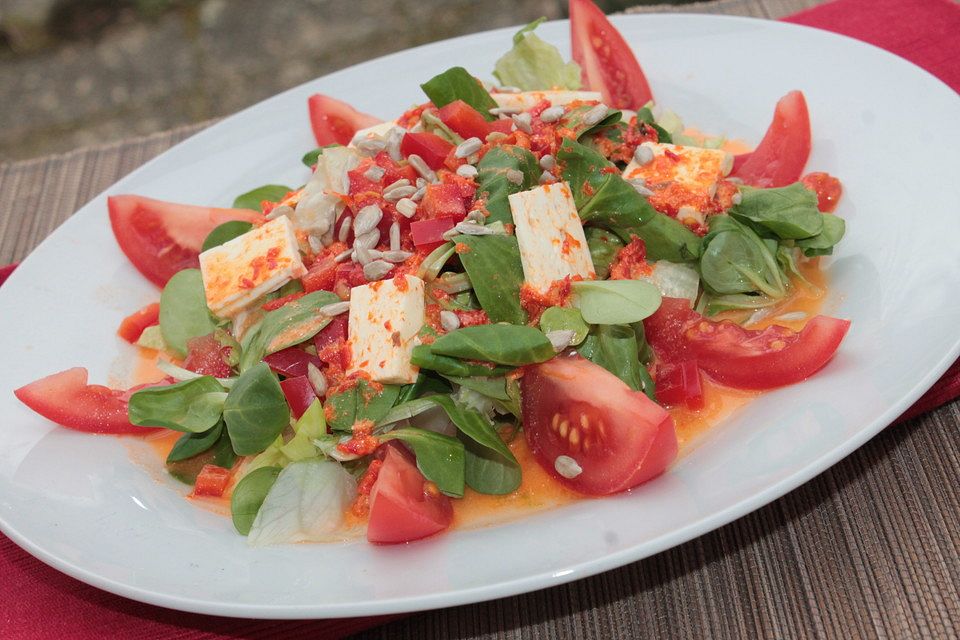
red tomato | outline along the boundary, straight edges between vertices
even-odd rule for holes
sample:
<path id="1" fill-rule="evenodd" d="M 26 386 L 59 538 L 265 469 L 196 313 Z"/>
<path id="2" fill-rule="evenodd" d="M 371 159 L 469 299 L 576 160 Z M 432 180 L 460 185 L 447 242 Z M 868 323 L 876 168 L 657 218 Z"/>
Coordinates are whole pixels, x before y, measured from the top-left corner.
<path id="1" fill-rule="evenodd" d="M 299 419 L 317 397 L 314 389 L 306 375 L 288 378 L 279 383 L 289 406 L 294 419 Z"/>
<path id="2" fill-rule="evenodd" d="M 462 188 L 458 183 L 435 183 L 427 186 L 424 196 L 420 203 L 418 211 L 421 217 L 425 219 L 442 218 L 455 218 L 457 222 L 462 220 L 466 217 L 467 209 Z"/>
<path id="3" fill-rule="evenodd" d="M 231 367 L 227 364 L 226 359 L 230 351 L 230 347 L 224 347 L 212 334 L 191 339 L 187 342 L 188 353 L 183 363 L 183 367 L 196 373 L 222 378 L 230 377 L 232 373 Z"/>
<path id="4" fill-rule="evenodd" d="M 386 446 L 383 464 L 371 489 L 369 501 L 370 509 L 367 533 L 367 540 L 374 543 L 401 543 L 420 539 L 442 531 L 450 525 L 453 517 L 453 510 L 450 498 L 440 493 L 433 484 L 428 482 L 420 472 L 411 456 L 396 446 Z"/>
<path id="5" fill-rule="evenodd" d="M 817 315 L 798 333 L 781 326 L 772 326 L 762 330 L 747 330 L 730 321 L 709 321 L 691 309 L 687 300 L 665 297 L 659 310 L 644 322 L 647 339 L 661 362 L 674 363 L 695 357 L 700 368 L 719 382 L 735 388 L 763 390 L 800 382 L 818 371 L 833 357 L 850 326 L 850 321 Z"/>
<path id="6" fill-rule="evenodd" d="M 303 350 L 297 347 L 290 347 L 266 356 L 262 359 L 273 371 L 286 377 L 307 376 L 308 364 L 313 364 L 319 368 L 322 363 L 321 359 L 315 355 L 310 354 Z"/>
<path id="7" fill-rule="evenodd" d="M 91 433 L 148 435 L 153 429 L 130 424 L 127 415 L 127 392 L 111 389 L 105 386 L 88 384 L 88 371 L 84 368 L 76 367 L 40 379 L 15 390 L 16 397 L 36 413 L 64 427 Z"/>
<path id="8" fill-rule="evenodd" d="M 809 116 L 807 106 L 803 93 L 799 91 L 791 91 L 778 101 L 772 122 L 760 143 L 752 153 L 737 157 L 731 175 L 740 178 L 748 185 L 765 188 L 786 186 L 799 180 L 810 153 L 811 143 L 811 134 Z"/>
<path id="9" fill-rule="evenodd" d="M 243 220 L 249 222 L 263 221 L 260 213 L 245 209 L 228 209 L 176 204 L 133 195 L 121 195 L 108 197 L 109 214 L 112 228 L 121 249 L 137 269 L 151 281 L 161 287 L 177 272 L 183 269 L 199 266 L 198 255 L 207 236 L 215 227 L 232 220 Z"/>
<path id="10" fill-rule="evenodd" d="M 580 65 L 584 88 L 600 92 L 604 103 L 611 107 L 637 110 L 654 98 L 644 74 L 633 52 L 622 36 L 597 6 L 589 0 L 570 0 L 569 7 L 573 59 Z"/>
<path id="11" fill-rule="evenodd" d="M 261 305 L 261 309 L 265 311 L 272 311 L 280 308 L 291 302 L 292 302 L 306 295 L 305 290 L 300 292 L 297 292 L 278 298 L 269 301 Z"/>
<path id="12" fill-rule="evenodd" d="M 657 371 L 656 386 L 656 393 L 657 399 L 660 403 L 671 406 L 683 405 L 692 410 L 702 409 L 705 402 L 698 363 L 694 360 L 687 360 L 678 364 L 665 364 Z"/>
<path id="13" fill-rule="evenodd" d="M 528 367 L 521 381 L 521 395 L 524 430 L 528 444 L 541 466 L 569 488 L 588 495 L 605 495 L 627 490 L 661 474 L 676 456 L 678 447 L 673 420 L 667 412 L 640 392 L 633 391 L 620 379 L 605 369 L 579 356 L 554 358 L 544 363 Z M 562 455 L 572 457 L 583 470 L 573 478 L 562 477 L 555 469 L 555 460 Z"/>
<path id="14" fill-rule="evenodd" d="M 128 342 L 132 344 L 137 342 L 145 328 L 159 324 L 159 303 L 151 303 L 123 319 L 117 331 L 118 335 Z"/>
<path id="15" fill-rule="evenodd" d="M 222 496 L 229 483 L 231 474 L 230 470 L 216 465 L 206 464 L 201 469 L 196 479 L 194 488 L 193 495 L 198 496 L 203 496 L 218 497 Z"/>
<path id="16" fill-rule="evenodd" d="M 317 260 L 309 269 L 307 273 L 301 279 L 305 292 L 308 293 L 320 290 L 332 291 L 336 280 L 336 272 L 339 265 L 335 260 L 333 256 L 326 256 Z"/>
<path id="17" fill-rule="evenodd" d="M 359 112 L 347 103 L 318 93 L 311 96 L 308 100 L 308 107 L 311 126 L 318 146 L 323 146 L 335 143 L 345 145 L 349 143 L 357 131 L 381 123 L 379 118 Z"/>
<path id="18" fill-rule="evenodd" d="M 480 112 L 460 99 L 446 105 L 439 110 L 439 117 L 447 126 L 465 139 L 476 137 L 483 141 L 492 130 L 491 124 Z"/>
<path id="19" fill-rule="evenodd" d="M 419 155 L 431 169 L 438 169 L 442 167 L 447 156 L 454 148 L 452 144 L 432 133 L 426 132 L 406 133 L 401 141 L 400 152 L 405 157 L 415 154 Z"/>
<path id="20" fill-rule="evenodd" d="M 456 221 L 451 218 L 434 218 L 436 219 L 414 221 L 410 225 L 410 229 L 413 242 L 416 247 L 427 251 L 431 251 L 442 244 L 447 241 L 442 236 L 445 232 L 450 230 L 456 225 Z"/>
<path id="21" fill-rule="evenodd" d="M 802 183 L 817 194 L 818 200 L 818 209 L 823 212 L 834 212 L 842 194 L 842 186 L 840 180 L 824 172 L 813 172 L 806 175 L 801 179 Z"/>

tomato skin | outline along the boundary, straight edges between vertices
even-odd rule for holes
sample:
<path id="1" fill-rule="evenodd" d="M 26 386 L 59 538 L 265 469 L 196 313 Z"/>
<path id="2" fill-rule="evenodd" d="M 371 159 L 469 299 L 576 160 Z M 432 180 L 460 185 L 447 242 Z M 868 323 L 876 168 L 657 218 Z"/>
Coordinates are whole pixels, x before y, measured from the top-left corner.
<path id="1" fill-rule="evenodd" d="M 441 107 L 438 114 L 441 121 L 462 137 L 466 139 L 476 137 L 483 141 L 492 130 L 491 123 L 478 111 L 462 100 L 457 100 Z"/>
<path id="2" fill-rule="evenodd" d="M 152 303 L 124 318 L 119 327 L 117 332 L 119 336 L 131 344 L 135 344 L 143 332 L 147 327 L 159 324 L 159 303 Z"/>
<path id="3" fill-rule="evenodd" d="M 292 415 L 295 419 L 299 419 L 317 397 L 315 390 L 306 375 L 288 378 L 280 382 L 280 386 L 286 399 Z"/>
<path id="4" fill-rule="evenodd" d="M 357 131 L 381 123 L 380 119 L 358 111 L 344 102 L 319 93 L 311 96 L 308 100 L 308 109 L 311 126 L 318 146 L 323 146 L 335 143 L 345 145 L 349 143 Z"/>
<path id="5" fill-rule="evenodd" d="M 197 476 L 193 492 L 193 496 L 221 497 L 229 483 L 231 475 L 231 470 L 212 464 L 206 464 L 202 468 Z"/>
<path id="6" fill-rule="evenodd" d="M 132 195 L 120 195 L 107 198 L 111 225 L 120 248 L 136 268 L 153 283 L 161 287 L 179 270 L 199 267 L 198 255 L 207 236 L 216 226 L 232 220 L 241 220 L 253 223 L 261 222 L 264 218 L 260 213 L 245 209 L 227 209 L 178 204 Z"/>
<path id="7" fill-rule="evenodd" d="M 760 143 L 753 152 L 736 157 L 731 176 L 738 177 L 748 185 L 763 188 L 780 187 L 788 185 L 799 180 L 810 154 L 811 144 L 811 133 L 808 109 L 803 93 L 795 90 L 788 93 L 778 101 L 772 122 Z"/>
<path id="8" fill-rule="evenodd" d="M 316 261 L 309 269 L 307 273 L 301 279 L 305 294 L 320 290 L 333 291 L 336 279 L 336 273 L 339 265 L 335 260 L 333 256 L 325 256 Z"/>
<path id="9" fill-rule="evenodd" d="M 226 378 L 232 375 L 231 367 L 227 364 L 226 359 L 230 351 L 230 347 L 224 347 L 212 334 L 190 339 L 187 344 L 188 352 L 183 364 L 183 367 L 196 373 L 222 378 Z"/>
<path id="10" fill-rule="evenodd" d="M 415 154 L 419 155 L 430 168 L 436 170 L 443 166 L 447 155 L 455 148 L 452 144 L 432 133 L 425 132 L 406 133 L 401 141 L 400 152 L 405 157 Z"/>
<path id="11" fill-rule="evenodd" d="M 438 492 L 421 474 L 411 456 L 398 446 L 384 445 L 383 464 L 378 473 L 369 495 L 369 518 L 366 537 L 370 543 L 389 544 L 402 543 L 420 539 L 433 535 L 449 527 L 453 518 L 453 508 L 450 498 Z"/>
<path id="12" fill-rule="evenodd" d="M 784 327 L 772 326 L 762 330 L 747 330 L 730 321 L 709 321 L 691 309 L 687 300 L 664 298 L 658 311 L 644 321 L 646 337 L 661 363 L 671 364 L 695 357 L 700 368 L 718 382 L 739 389 L 766 390 L 799 382 L 815 374 L 833 357 L 849 328 L 851 321 L 817 315 L 798 333 Z"/>
<path id="13" fill-rule="evenodd" d="M 611 107 L 637 110 L 653 99 L 652 92 L 645 76 L 632 50 L 619 32 L 610 22 L 601 10 L 590 0 L 569 0 L 569 11 L 571 31 L 572 57 L 581 67 L 582 81 L 584 87 L 601 93 L 603 102 Z"/>
<path id="14" fill-rule="evenodd" d="M 521 397 L 525 437 L 538 462 L 561 483 L 576 491 L 589 495 L 606 495 L 627 490 L 661 474 L 676 456 L 678 449 L 674 423 L 669 413 L 640 392 L 634 391 L 613 374 L 580 356 L 557 356 L 544 363 L 527 367 L 521 381 Z M 559 455 L 571 456 L 581 466 L 582 472 L 574 478 L 562 477 L 553 467 Z"/>
<path id="15" fill-rule="evenodd" d="M 825 172 L 812 172 L 802 177 L 801 181 L 805 186 L 813 191 L 817 194 L 818 202 L 818 208 L 821 212 L 832 213 L 836 208 L 842 193 L 842 185 L 840 180 Z"/>
<path id="16" fill-rule="evenodd" d="M 105 386 L 88 384 L 88 371 L 84 368 L 76 367 L 37 380 L 15 390 L 14 395 L 32 410 L 51 421 L 68 428 L 89 433 L 147 435 L 156 428 L 134 426 L 130 423 L 127 416 L 127 404 L 128 392 L 111 389 Z"/>
<path id="17" fill-rule="evenodd" d="M 456 225 L 456 221 L 448 217 L 425 220 L 421 220 L 411 223 L 410 228 L 412 239 L 415 246 L 426 251 L 431 251 L 447 241 L 441 236 Z"/>

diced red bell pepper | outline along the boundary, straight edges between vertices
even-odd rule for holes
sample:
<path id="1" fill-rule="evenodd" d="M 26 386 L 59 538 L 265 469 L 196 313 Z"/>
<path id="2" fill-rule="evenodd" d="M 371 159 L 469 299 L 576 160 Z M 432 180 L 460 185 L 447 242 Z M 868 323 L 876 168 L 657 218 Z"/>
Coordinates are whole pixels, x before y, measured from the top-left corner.
<path id="1" fill-rule="evenodd" d="M 193 495 L 200 496 L 221 497 L 229 483 L 231 475 L 231 470 L 216 465 L 206 464 L 202 468 L 197 476 L 194 488 Z"/>
<path id="2" fill-rule="evenodd" d="M 435 183 L 427 186 L 424 196 L 419 206 L 420 217 L 424 219 L 441 218 L 453 218 L 457 223 L 465 218 L 467 210 L 461 188 L 458 184 L 444 183 Z"/>
<path id="3" fill-rule="evenodd" d="M 693 411 L 702 408 L 705 402 L 699 369 L 696 360 L 688 360 L 679 364 L 663 366 L 658 373 L 656 383 L 656 393 L 657 399 L 660 403 L 673 406 L 684 405 Z"/>
<path id="4" fill-rule="evenodd" d="M 480 112 L 461 100 L 457 100 L 446 105 L 439 110 L 439 117 L 448 127 L 464 138 L 478 137 L 482 142 L 492 130 L 491 124 Z"/>
<path id="5" fill-rule="evenodd" d="M 131 344 L 136 343 L 145 328 L 159 324 L 159 303 L 151 303 L 123 319 L 117 331 L 118 335 Z"/>
<path id="6" fill-rule="evenodd" d="M 291 377 L 280 382 L 280 385 L 294 418 L 299 419 L 317 397 L 314 389 L 306 375 L 301 376 Z"/>
<path id="7" fill-rule="evenodd" d="M 320 290 L 333 291 L 335 282 L 337 270 L 340 265 L 335 261 L 333 256 L 325 256 L 315 262 L 301 279 L 304 288 L 304 292 L 308 293 Z"/>
<path id="8" fill-rule="evenodd" d="M 435 134 L 427 132 L 419 132 L 417 133 L 406 133 L 401 141 L 400 152 L 405 157 L 415 154 L 419 155 L 431 169 L 436 170 L 443 166 L 446 157 L 455 146 Z"/>
<path id="9" fill-rule="evenodd" d="M 349 297 L 351 287 L 365 285 L 367 281 L 363 273 L 363 267 L 359 264 L 352 263 L 348 262 L 338 265 L 335 276 L 334 293 L 345 299 Z"/>
<path id="10" fill-rule="evenodd" d="M 315 355 L 313 355 L 297 347 L 290 347 L 266 356 L 262 359 L 273 371 L 287 377 L 307 376 L 308 364 L 312 363 L 319 368 L 323 362 Z"/>
<path id="11" fill-rule="evenodd" d="M 491 132 L 497 132 L 509 135 L 512 131 L 513 123 L 511 119 L 498 119 L 488 123 Z"/>
<path id="12" fill-rule="evenodd" d="M 334 317 L 327 326 L 322 329 L 314 336 L 313 340 L 315 347 L 318 352 L 322 351 L 327 346 L 340 343 L 346 340 L 348 335 L 348 329 L 349 317 L 347 313 L 343 313 Z"/>
<path id="13" fill-rule="evenodd" d="M 441 236 L 455 226 L 457 221 L 448 217 L 444 218 L 437 218 L 412 222 L 410 226 L 411 235 L 415 246 L 419 249 L 431 251 L 442 244 L 447 241 Z"/>

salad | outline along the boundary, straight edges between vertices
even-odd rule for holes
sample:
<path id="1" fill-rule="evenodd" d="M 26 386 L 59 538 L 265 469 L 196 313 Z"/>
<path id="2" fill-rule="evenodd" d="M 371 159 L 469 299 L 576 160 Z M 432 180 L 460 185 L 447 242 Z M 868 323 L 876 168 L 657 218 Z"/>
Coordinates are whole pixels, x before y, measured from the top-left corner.
<path id="1" fill-rule="evenodd" d="M 228 500 L 235 529 L 254 545 L 333 540 L 361 531 L 371 543 L 407 543 L 449 529 L 462 505 L 490 496 L 520 496 L 534 475 L 574 496 L 603 496 L 631 489 L 667 471 L 694 424 L 715 423 L 730 400 L 807 379 L 833 358 L 850 322 L 815 314 L 825 286 L 818 262 L 843 238 L 845 222 L 834 214 L 841 183 L 825 173 L 802 174 L 810 151 L 810 127 L 804 95 L 797 90 L 780 99 L 765 137 L 753 151 L 684 127 L 679 117 L 657 104 L 640 66 L 619 33 L 589 0 L 570 0 L 573 62 L 535 34 L 539 20 L 521 29 L 492 72 L 496 83 L 485 83 L 457 66 L 423 82 L 425 101 L 385 123 L 326 95 L 313 95 L 307 104 L 317 147 L 302 158 L 310 171 L 303 187 L 269 184 L 240 195 L 229 209 L 177 204 L 127 194 L 109 197 L 109 218 L 119 246 L 138 270 L 161 289 L 159 300 L 124 319 L 117 333 L 157 362 L 158 379 L 126 390 L 89 384 L 87 370 L 77 367 L 27 384 L 14 392 L 32 410 L 65 427 L 96 433 L 141 435 L 162 446 L 169 474 L 191 486 L 191 498 Z"/>

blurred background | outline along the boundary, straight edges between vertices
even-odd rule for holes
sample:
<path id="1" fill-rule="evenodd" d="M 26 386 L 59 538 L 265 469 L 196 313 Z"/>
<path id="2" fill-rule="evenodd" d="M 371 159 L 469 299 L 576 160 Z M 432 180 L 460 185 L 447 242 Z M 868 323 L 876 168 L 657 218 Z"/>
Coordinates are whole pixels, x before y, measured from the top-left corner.
<path id="1" fill-rule="evenodd" d="M 276 93 L 336 69 L 419 44 L 488 29 L 525 23 L 543 15 L 551 19 L 567 17 L 567 0 L 0 0 L 0 161 L 19 160 L 112 141 L 227 115 Z M 641 4 L 657 4 L 668 0 L 597 0 L 606 13 Z"/>

